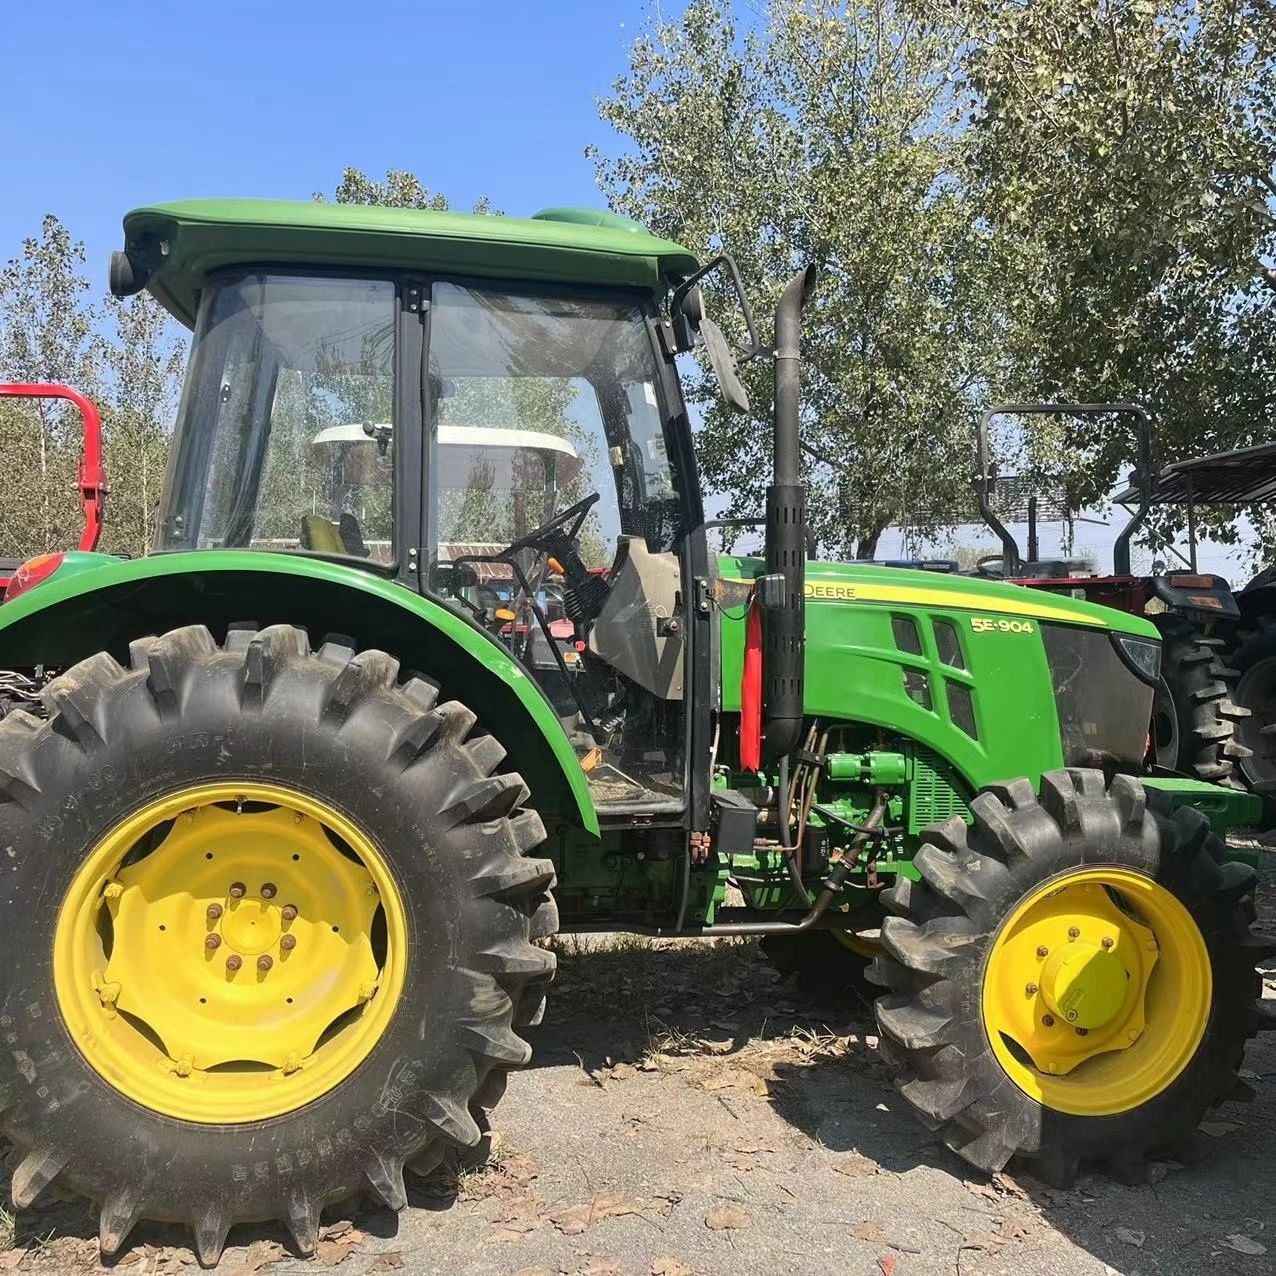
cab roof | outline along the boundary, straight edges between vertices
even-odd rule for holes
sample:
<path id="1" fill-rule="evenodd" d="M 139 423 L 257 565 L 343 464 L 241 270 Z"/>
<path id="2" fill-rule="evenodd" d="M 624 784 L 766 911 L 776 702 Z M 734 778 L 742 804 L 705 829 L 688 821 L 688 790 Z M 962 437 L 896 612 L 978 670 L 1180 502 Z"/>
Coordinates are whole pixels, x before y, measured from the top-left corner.
<path id="1" fill-rule="evenodd" d="M 636 287 L 656 291 L 693 272 L 699 265 L 691 252 L 678 244 L 656 237 L 638 223 L 608 211 L 552 207 L 527 218 L 331 203 L 245 199 L 207 199 L 158 204 L 133 210 L 124 217 L 125 247 L 133 252 L 156 246 L 147 256 L 155 264 L 146 286 L 168 311 L 189 328 L 194 324 L 201 284 L 212 271 L 239 266 L 275 266 L 411 271 L 570 284 Z"/>

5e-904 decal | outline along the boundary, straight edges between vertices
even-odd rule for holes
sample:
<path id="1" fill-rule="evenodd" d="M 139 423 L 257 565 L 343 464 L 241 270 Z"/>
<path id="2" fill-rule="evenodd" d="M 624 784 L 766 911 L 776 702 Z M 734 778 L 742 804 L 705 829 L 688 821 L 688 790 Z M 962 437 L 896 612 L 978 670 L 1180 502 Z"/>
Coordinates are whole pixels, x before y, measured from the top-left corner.
<path id="1" fill-rule="evenodd" d="M 1031 621 L 1012 619 L 993 619 L 978 617 L 972 617 L 971 622 L 971 628 L 973 633 L 1001 633 L 1006 634 L 1029 635 L 1035 631 Z"/>

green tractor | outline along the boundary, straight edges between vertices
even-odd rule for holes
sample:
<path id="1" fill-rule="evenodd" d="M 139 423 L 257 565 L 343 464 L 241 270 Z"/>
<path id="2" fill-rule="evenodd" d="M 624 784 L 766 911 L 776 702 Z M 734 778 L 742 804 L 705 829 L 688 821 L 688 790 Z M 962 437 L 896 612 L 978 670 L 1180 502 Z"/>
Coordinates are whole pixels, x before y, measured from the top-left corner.
<path id="1" fill-rule="evenodd" d="M 107 1255 L 145 1218 L 189 1224 L 201 1262 L 214 1264 L 234 1223 L 280 1219 L 309 1254 L 323 1209 L 365 1189 L 402 1209 L 405 1168 L 428 1173 L 452 1150 L 477 1145 L 484 1115 L 531 1052 L 520 1032 L 541 1019 L 555 958 L 540 942 L 559 929 L 759 938 L 849 981 L 871 959 L 882 1045 L 910 1105 L 970 1164 L 994 1172 L 1016 1155 L 1057 1181 L 1088 1160 L 1127 1174 L 1192 1133 L 1205 1109 L 1233 1095 L 1246 1040 L 1261 1024 L 1255 963 L 1276 946 L 1251 935 L 1253 870 L 1225 860 L 1216 830 L 1251 816 L 1255 798 L 1188 779 L 1138 779 L 1158 669 L 1158 635 L 1143 618 L 990 581 L 807 560 L 798 432 L 799 328 L 813 277 L 799 272 L 778 302 L 774 343 L 748 352 L 775 360 L 774 475 L 767 494 L 763 559 L 711 555 L 676 356 L 704 340 L 730 398 L 745 403 L 728 347 L 699 300 L 706 264 L 622 217 L 560 208 L 528 220 L 316 204 L 208 200 L 133 211 L 111 277 L 119 296 L 145 288 L 195 335 L 151 556 L 133 562 L 75 552 L 0 609 L 0 667 L 30 690 L 0 722 L 0 1134 L 13 1146 L 12 1200 L 25 1209 L 52 1183 L 95 1201 Z"/>

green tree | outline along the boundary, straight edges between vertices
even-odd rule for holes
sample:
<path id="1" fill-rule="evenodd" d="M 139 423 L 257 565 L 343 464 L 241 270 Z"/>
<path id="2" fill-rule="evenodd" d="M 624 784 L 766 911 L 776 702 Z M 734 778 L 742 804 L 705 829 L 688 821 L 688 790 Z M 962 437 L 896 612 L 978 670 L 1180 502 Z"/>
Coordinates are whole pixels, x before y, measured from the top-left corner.
<path id="1" fill-rule="evenodd" d="M 975 217 L 969 202 L 959 104 L 949 81 L 955 35 L 940 17 L 923 20 L 902 0 L 772 0 L 760 18 L 752 5 L 739 21 L 730 0 L 693 0 L 676 20 L 651 19 L 630 50 L 630 67 L 599 108 L 621 139 L 613 148 L 590 150 L 609 202 L 707 257 L 721 250 L 735 254 L 760 314 L 771 311 L 783 283 L 800 261 L 814 261 L 822 277 L 804 332 L 803 432 L 815 455 L 809 471 L 812 523 L 825 550 L 871 557 L 883 528 L 896 522 L 932 532 L 969 504 L 973 400 L 984 395 L 996 369 L 989 353 L 996 338 L 1000 263 L 996 243 Z M 756 363 L 744 369 L 756 415 L 733 418 L 717 403 L 707 376 L 692 377 L 691 396 L 706 408 L 699 449 L 710 484 L 729 494 L 731 515 L 757 513 L 768 464 L 770 369 Z M 716 316 L 729 319 L 735 306 L 719 286 L 709 294 Z"/>
<path id="2" fill-rule="evenodd" d="M 85 260 L 84 245 L 73 240 L 57 217 L 46 215 L 39 236 L 24 240 L 21 253 L 0 268 L 0 379 L 23 382 L 62 382 L 92 395 L 99 389 L 102 350 L 87 297 L 90 287 L 82 272 Z M 57 400 L 19 401 L 0 398 L 0 439 L 7 477 L 0 490 L 0 555 L 18 558 L 68 547 L 77 541 L 82 521 L 74 487 L 82 437 L 79 414 L 72 406 Z"/>
<path id="3" fill-rule="evenodd" d="M 96 305 L 84 273 L 85 250 L 55 215 L 44 217 L 40 235 L 25 240 L 20 254 L 0 269 L 0 379 L 64 383 L 89 395 L 102 414 L 104 465 L 110 484 L 101 549 L 139 555 L 151 549 L 153 507 L 158 498 L 185 350 L 172 324 L 148 295 Z M 22 403 L 0 399 L 0 438 L 11 478 L 0 490 L 0 555 L 17 558 L 76 545 L 83 523 L 76 493 L 76 473 L 83 449 L 82 419 L 74 408 L 53 399 Z"/>
<path id="4" fill-rule="evenodd" d="M 446 195 L 431 192 L 416 175 L 406 170 L 388 169 L 383 180 L 378 181 L 356 168 L 346 167 L 331 199 L 332 203 L 353 204 L 449 211 L 452 204 Z M 485 195 L 476 201 L 473 209 L 474 213 L 499 215 Z M 317 191 L 313 198 L 318 202 L 328 202 L 329 197 Z"/>
<path id="5" fill-rule="evenodd" d="M 961 84 L 970 104 L 972 166 L 980 212 L 1007 252 L 1006 378 L 1017 395 L 1049 399 L 1133 400 L 1147 405 L 1157 421 L 1160 459 L 1169 460 L 1270 437 L 1276 416 L 1276 217 L 1276 9 L 1266 0 L 1048 0 L 966 0 L 955 7 L 965 24 Z M 1066 448 L 1076 461 L 1070 484 L 1082 502 L 1101 501 L 1132 451 L 1129 438 L 1102 424 L 1075 423 Z M 1219 510 L 1207 522 L 1214 534 L 1234 539 L 1233 510 Z M 1171 511 L 1158 525 L 1171 532 L 1179 520 Z"/>
<path id="6" fill-rule="evenodd" d="M 177 327 L 147 293 L 122 300 L 108 296 L 104 309 L 109 326 L 103 343 L 105 466 L 111 485 L 100 548 L 106 552 L 144 555 L 153 548 L 156 507 L 160 496 L 171 435 L 176 416 L 187 347 Z"/>

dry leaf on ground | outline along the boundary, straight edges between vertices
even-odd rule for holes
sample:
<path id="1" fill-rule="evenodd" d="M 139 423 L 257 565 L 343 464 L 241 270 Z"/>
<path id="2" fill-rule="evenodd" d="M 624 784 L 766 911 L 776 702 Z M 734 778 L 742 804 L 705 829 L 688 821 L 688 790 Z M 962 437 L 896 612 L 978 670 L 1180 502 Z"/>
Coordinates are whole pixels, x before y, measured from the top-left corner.
<path id="1" fill-rule="evenodd" d="M 989 1234 L 971 1234 L 963 1237 L 961 1249 L 966 1250 L 979 1250 L 994 1255 L 998 1254 L 1005 1244 L 1002 1238 Z"/>
<path id="2" fill-rule="evenodd" d="M 575 1276 L 618 1276 L 619 1269 L 614 1259 L 608 1258 L 594 1257 L 583 1267 L 576 1270 Z"/>
<path id="3" fill-rule="evenodd" d="M 713 1091 L 731 1088 L 751 1089 L 757 1084 L 758 1079 L 754 1074 L 743 1069 L 729 1068 L 701 1082 L 701 1088 L 707 1091 Z"/>
<path id="4" fill-rule="evenodd" d="M 256 1241 L 248 1246 L 242 1263 L 231 1272 L 230 1276 L 253 1276 L 267 1265 L 284 1260 L 288 1256 L 281 1243 L 270 1241 Z"/>
<path id="5" fill-rule="evenodd" d="M 1000 1227 L 1000 1235 L 1007 1240 L 1017 1240 L 1025 1238 L 1031 1235 L 1033 1231 L 1031 1223 L 1024 1219 L 1011 1217 L 1004 1220 Z"/>
<path id="6" fill-rule="evenodd" d="M 565 1235 L 579 1235 L 593 1224 L 608 1217 L 640 1214 L 643 1208 L 643 1202 L 603 1194 L 596 1197 L 590 1202 L 561 1209 L 548 1214 L 549 1221 Z"/>
<path id="7" fill-rule="evenodd" d="M 342 1222 L 322 1230 L 315 1249 L 315 1258 L 322 1266 L 333 1267 L 341 1263 L 357 1249 L 366 1238 L 364 1233 L 348 1222 Z"/>
<path id="8" fill-rule="evenodd" d="M 388 1251 L 378 1256 L 368 1269 L 369 1274 L 396 1270 L 404 1267 L 406 1261 L 404 1255 L 398 1251 Z"/>
<path id="9" fill-rule="evenodd" d="M 870 1158 L 858 1152 L 850 1152 L 834 1161 L 831 1167 L 835 1172 L 850 1177 L 865 1177 L 873 1175 L 879 1172 L 880 1166 Z"/>
<path id="10" fill-rule="evenodd" d="M 652 1261 L 650 1272 L 652 1276 L 694 1276 L 693 1269 L 674 1258 L 669 1256 L 659 1256 Z"/>
<path id="11" fill-rule="evenodd" d="M 887 1238 L 883 1231 L 880 1223 L 874 1220 L 868 1220 L 852 1227 L 849 1234 L 856 1239 L 877 1244 L 887 1244 Z"/>
<path id="12" fill-rule="evenodd" d="M 1013 1178 L 1005 1173 L 995 1173 L 992 1178 L 992 1185 L 1002 1193 L 1023 1198 L 1028 1196 L 1026 1189 Z"/>
<path id="13" fill-rule="evenodd" d="M 1139 1230 L 1117 1227 L 1114 1232 L 1115 1238 L 1123 1243 L 1142 1249 L 1147 1235 L 1143 1230 Z"/>
<path id="14" fill-rule="evenodd" d="M 1237 1123 L 1224 1121 L 1202 1121 L 1198 1127 L 1201 1132 L 1211 1137 L 1220 1138 L 1240 1128 Z"/>
<path id="15" fill-rule="evenodd" d="M 725 1205 L 707 1214 L 705 1222 L 708 1228 L 716 1232 L 746 1229 L 751 1227 L 751 1220 L 748 1214 L 737 1205 Z"/>
<path id="16" fill-rule="evenodd" d="M 1227 1247 L 1237 1252 L 1252 1256 L 1262 1255 L 1267 1252 L 1266 1246 L 1243 1234 L 1230 1234 L 1221 1242 Z"/>

